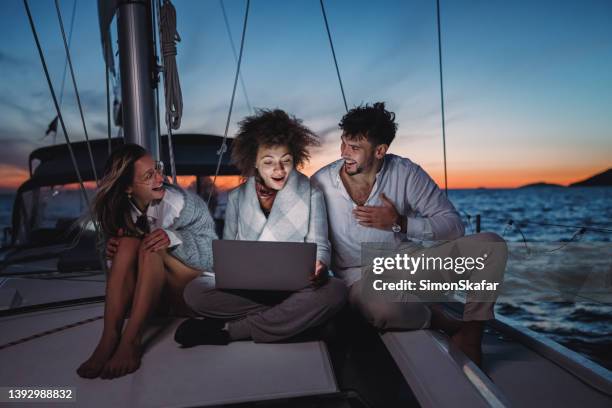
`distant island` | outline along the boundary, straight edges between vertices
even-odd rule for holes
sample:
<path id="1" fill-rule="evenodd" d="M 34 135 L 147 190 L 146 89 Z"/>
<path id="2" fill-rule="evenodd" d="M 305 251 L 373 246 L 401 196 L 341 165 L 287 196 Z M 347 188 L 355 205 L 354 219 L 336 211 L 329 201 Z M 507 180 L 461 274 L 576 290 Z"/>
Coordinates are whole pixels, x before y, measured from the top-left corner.
<path id="1" fill-rule="evenodd" d="M 590 177 L 584 180 L 569 184 L 568 188 L 569 187 L 582 187 L 605 186 L 612 186 L 612 168 L 611 168 L 600 173 Z M 564 186 L 557 184 L 542 182 L 535 182 L 537 183 L 532 183 L 518 187 L 519 189 L 528 188 L 539 188 L 560 187 L 564 187 Z"/>
<path id="2" fill-rule="evenodd" d="M 570 184 L 569 187 L 580 187 L 603 186 L 612 186 L 612 167 L 611 169 L 606 170 L 601 173 L 595 175 L 584 180 L 574 183 Z"/>
<path id="3" fill-rule="evenodd" d="M 542 182 L 535 182 L 537 183 L 533 183 L 521 186 L 519 188 L 523 189 L 526 188 L 535 188 L 554 187 L 564 187 L 564 186 L 557 184 Z"/>

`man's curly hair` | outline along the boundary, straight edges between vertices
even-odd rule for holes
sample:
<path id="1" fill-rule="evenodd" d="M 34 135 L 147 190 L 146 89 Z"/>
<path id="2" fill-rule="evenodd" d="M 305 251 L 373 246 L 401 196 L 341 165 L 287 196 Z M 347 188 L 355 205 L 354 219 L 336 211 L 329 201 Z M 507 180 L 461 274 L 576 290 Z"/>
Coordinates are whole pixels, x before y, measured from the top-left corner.
<path id="1" fill-rule="evenodd" d="M 245 178 L 255 174 L 256 157 L 259 146 L 273 146 L 286 145 L 292 155 L 296 168 L 301 168 L 310 158 L 308 146 L 320 146 L 319 137 L 307 127 L 303 125 L 301 120 L 289 115 L 285 111 L 278 109 L 271 110 L 259 109 L 254 115 L 248 116 L 239 123 L 240 128 L 232 144 L 232 161 Z"/>
<path id="2" fill-rule="evenodd" d="M 382 144 L 390 145 L 394 138 L 397 130 L 397 123 L 395 123 L 395 114 L 386 110 L 384 102 L 378 102 L 371 105 L 361 105 L 352 109 L 344 115 L 338 126 L 343 130 L 345 135 L 350 139 L 357 139 L 364 137 L 375 146 Z"/>

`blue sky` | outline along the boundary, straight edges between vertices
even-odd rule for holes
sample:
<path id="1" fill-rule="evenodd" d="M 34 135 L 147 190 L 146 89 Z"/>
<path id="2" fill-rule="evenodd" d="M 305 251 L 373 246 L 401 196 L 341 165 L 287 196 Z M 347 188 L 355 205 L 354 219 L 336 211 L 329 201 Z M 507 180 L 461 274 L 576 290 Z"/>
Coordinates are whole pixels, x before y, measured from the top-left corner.
<path id="1" fill-rule="evenodd" d="M 612 166 L 612 2 L 608 1 L 500 1 L 441 0 L 449 182 L 450 187 L 511 186 L 543 180 L 566 184 Z M 391 151 L 414 159 L 441 182 L 442 154 L 435 1 L 325 1 L 349 105 L 384 100 L 397 115 L 400 128 Z M 325 139 L 322 148 L 315 151 L 309 172 L 338 157 L 338 123 L 344 109 L 318 0 L 252 0 L 242 71 L 248 97 L 253 107 L 280 107 L 298 116 Z M 6 180 L 22 177 L 30 149 L 51 143 L 50 139 L 40 140 L 55 113 L 21 0 L 7 0 L 2 3 L 0 34 L 5 39 L 0 46 L 0 142 L 4 144 L 0 158 L 0 171 Z M 185 103 L 182 131 L 222 134 L 230 99 L 235 63 L 218 0 L 175 0 L 181 42 L 177 59 Z M 72 44 L 72 54 L 90 133 L 94 137 L 106 136 L 104 73 L 95 1 L 78 0 Z M 53 0 L 31 0 L 31 7 L 56 88 L 60 87 L 65 58 Z M 71 138 L 78 140 L 83 137 L 73 91 L 67 81 L 63 106 Z M 233 36 L 238 47 L 246 0 L 224 0 Z M 230 135 L 237 121 L 248 113 L 242 90 L 238 91 Z M 74 0 L 61 0 L 64 25 L 68 27 Z"/>

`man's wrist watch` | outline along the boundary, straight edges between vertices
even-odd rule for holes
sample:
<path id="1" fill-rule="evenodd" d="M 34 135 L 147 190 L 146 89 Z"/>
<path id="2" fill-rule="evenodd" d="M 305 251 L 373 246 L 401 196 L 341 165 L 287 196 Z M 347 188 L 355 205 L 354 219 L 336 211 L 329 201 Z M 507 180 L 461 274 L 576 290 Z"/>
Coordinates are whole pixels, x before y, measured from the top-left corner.
<path id="1" fill-rule="evenodd" d="M 392 225 L 391 230 L 395 233 L 400 233 L 402 229 L 401 225 L 398 223 L 396 222 Z"/>

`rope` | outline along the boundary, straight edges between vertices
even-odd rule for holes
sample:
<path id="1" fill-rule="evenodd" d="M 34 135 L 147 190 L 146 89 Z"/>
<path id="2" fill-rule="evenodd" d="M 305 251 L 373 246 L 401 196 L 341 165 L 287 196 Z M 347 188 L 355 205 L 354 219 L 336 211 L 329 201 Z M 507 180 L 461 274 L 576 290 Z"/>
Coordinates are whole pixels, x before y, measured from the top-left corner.
<path id="1" fill-rule="evenodd" d="M 589 231 L 604 233 L 612 233 L 612 229 L 582 225 L 571 225 L 547 223 L 525 220 L 518 222 L 512 219 L 511 219 L 506 222 L 504 230 L 502 233 L 502 237 L 504 237 L 510 229 L 514 228 L 521 236 L 522 241 L 529 256 L 533 254 L 542 254 L 555 252 L 564 248 L 573 242 L 577 242 Z M 529 248 L 526 237 L 519 225 L 520 224 L 531 224 L 535 225 L 575 229 L 579 230 L 575 232 L 568 241 L 564 242 L 561 246 L 550 250 L 536 252 Z M 471 221 L 472 215 L 463 210 L 460 210 L 467 218 L 469 226 L 471 227 Z"/>
<path id="2" fill-rule="evenodd" d="M 153 48 L 154 60 L 156 65 L 154 73 L 155 91 L 155 96 L 156 100 L 155 104 L 156 108 L 156 129 L 158 141 L 158 146 L 160 146 L 160 156 L 161 154 L 162 141 L 160 111 L 160 99 L 159 95 L 160 79 L 159 75 L 163 70 L 163 66 L 160 66 L 160 58 L 157 47 L 162 48 L 158 41 L 157 30 L 161 31 L 161 27 L 159 24 L 159 19 L 156 17 L 159 16 L 159 6 L 158 1 L 153 1 L 152 4 L 153 9 L 151 13 L 151 20 L 153 37 Z"/>
<path id="3" fill-rule="evenodd" d="M 229 24 L 223 0 L 219 0 L 223 16 L 226 29 L 236 64 L 238 60 L 238 57 Z M 251 114 L 253 113 L 253 110 L 249 100 L 243 78 L 241 72 L 239 77 L 245 100 L 248 109 Z"/>
<path id="4" fill-rule="evenodd" d="M 329 41 L 332 54 L 339 83 L 345 109 L 348 113 L 348 106 L 344 89 L 337 60 L 333 43 L 331 32 L 329 26 L 324 4 L 323 0 L 320 0 L 320 4 Z"/>
<path id="5" fill-rule="evenodd" d="M 181 39 L 176 29 L 176 11 L 170 0 L 165 0 L 162 6 L 158 1 L 158 5 L 160 13 L 159 23 L 160 25 L 160 37 L 163 71 L 165 94 L 166 122 L 167 127 L 169 152 L 171 169 L 174 182 L 176 185 L 177 181 L 172 138 L 172 129 L 180 129 L 183 106 L 182 95 L 176 62 L 176 58 L 177 53 L 176 42 L 180 42 Z"/>
<path id="6" fill-rule="evenodd" d="M 506 224 L 506 230 L 517 223 L 522 224 L 532 224 L 542 226 L 546 226 L 563 228 L 578 229 L 578 230 L 583 229 L 586 231 L 600 232 L 603 233 L 612 233 L 612 229 L 609 229 L 598 226 L 580 225 L 575 225 L 559 224 L 538 222 L 525 219 L 526 220 L 517 221 L 510 219 Z M 463 210 L 458 210 L 464 214 L 469 222 L 474 216 Z"/>
<path id="7" fill-rule="evenodd" d="M 248 20 L 250 5 L 250 0 L 247 0 L 242 31 L 240 47 L 233 87 L 231 99 L 222 142 L 221 146 L 217 152 L 218 158 L 215 174 L 213 180 L 213 185 L 209 193 L 207 201 L 207 205 L 210 206 L 210 203 L 221 164 L 223 155 L 227 149 L 227 136 L 232 113 L 240 70 L 243 54 L 245 38 Z"/>
<path id="8" fill-rule="evenodd" d="M 502 236 L 504 236 L 507 232 L 512 227 L 517 230 L 520 234 L 528 256 L 540 254 L 546 254 L 558 251 L 568 246 L 570 243 L 579 241 L 582 237 L 587 231 L 587 227 L 580 227 L 580 229 L 574 233 L 570 239 L 566 242 L 558 247 L 550 250 L 542 251 L 534 251 L 530 249 L 527 243 L 527 240 L 525 235 L 519 226 L 515 221 L 511 219 L 507 223 Z"/>
<path id="9" fill-rule="evenodd" d="M 65 50 L 67 60 L 75 93 L 85 137 L 89 156 L 91 162 L 93 174 L 97 185 L 98 183 L 98 178 L 94 159 L 89 139 L 81 101 L 71 59 L 69 46 L 67 42 L 58 0 L 55 0 L 55 5 Z"/>
<path id="10" fill-rule="evenodd" d="M 445 118 L 443 76 L 442 59 L 441 36 L 440 13 L 440 1 L 438 0 L 436 1 L 437 21 L 438 45 L 439 67 L 440 88 L 441 102 L 441 113 L 442 127 L 443 149 L 444 171 L 445 193 L 448 197 L 448 189 L 447 166 L 446 148 L 445 125 Z"/>
<path id="11" fill-rule="evenodd" d="M 580 225 L 570 225 L 556 224 L 544 223 L 532 221 L 525 220 L 520 223 L 529 224 L 533 224 L 543 226 L 548 226 L 566 228 L 579 229 L 583 229 L 595 232 L 612 233 L 612 229 L 608 229 L 599 227 L 595 227 Z"/>
<path id="12" fill-rule="evenodd" d="M 20 344 L 39 338 L 63 331 L 89 323 L 102 319 L 103 317 L 102 315 L 90 318 L 79 321 L 56 328 L 48 330 L 29 336 L 25 337 L 0 345 L 0 350 L 1 350 Z"/>

